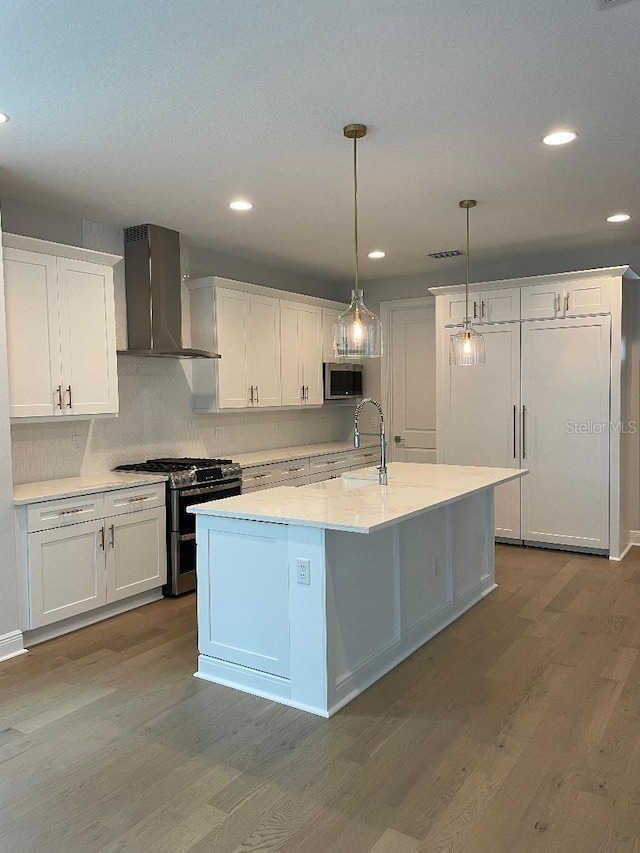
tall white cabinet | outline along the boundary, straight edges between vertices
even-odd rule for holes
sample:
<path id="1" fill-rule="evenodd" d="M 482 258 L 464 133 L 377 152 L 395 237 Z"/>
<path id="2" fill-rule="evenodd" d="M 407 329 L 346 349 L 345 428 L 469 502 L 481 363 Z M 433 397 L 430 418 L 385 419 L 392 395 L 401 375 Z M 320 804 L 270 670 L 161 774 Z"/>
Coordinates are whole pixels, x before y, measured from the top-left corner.
<path id="1" fill-rule="evenodd" d="M 473 285 L 470 303 L 483 318 L 478 324 L 485 339 L 486 365 L 462 368 L 449 363 L 449 339 L 458 329 L 461 287 L 434 288 L 438 334 L 438 462 L 453 464 L 528 468 L 529 476 L 496 489 L 495 518 L 496 536 L 504 540 L 608 553 L 613 559 L 622 557 L 640 526 L 638 496 L 640 476 L 638 379 L 633 356 L 639 349 L 640 286 L 629 267 L 607 269 Z M 499 321 L 488 321 L 488 306 L 500 306 Z"/>
<path id="2" fill-rule="evenodd" d="M 118 395 L 113 277 L 112 267 L 121 257 L 5 233 L 3 238 L 10 406 L 11 418 L 88 417 L 118 413 Z"/>

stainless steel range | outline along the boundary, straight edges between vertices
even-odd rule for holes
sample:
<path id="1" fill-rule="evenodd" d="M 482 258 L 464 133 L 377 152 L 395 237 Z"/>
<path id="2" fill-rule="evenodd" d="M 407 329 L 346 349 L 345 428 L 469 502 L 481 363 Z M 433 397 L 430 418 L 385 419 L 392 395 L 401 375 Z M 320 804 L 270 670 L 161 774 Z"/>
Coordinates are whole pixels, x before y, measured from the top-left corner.
<path id="1" fill-rule="evenodd" d="M 242 485 L 242 468 L 228 459 L 165 458 L 148 460 L 140 463 L 117 466 L 116 470 L 167 474 L 167 523 L 168 579 L 163 593 L 175 596 L 196 589 L 196 571 L 195 516 L 187 514 L 187 508 L 191 505 L 241 494 Z"/>

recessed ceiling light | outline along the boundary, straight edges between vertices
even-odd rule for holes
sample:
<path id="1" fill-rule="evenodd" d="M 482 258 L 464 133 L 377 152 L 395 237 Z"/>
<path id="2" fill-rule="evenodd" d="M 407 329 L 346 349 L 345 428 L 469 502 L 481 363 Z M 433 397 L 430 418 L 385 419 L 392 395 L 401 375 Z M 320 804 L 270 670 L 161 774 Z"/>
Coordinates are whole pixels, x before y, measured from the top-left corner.
<path id="1" fill-rule="evenodd" d="M 379 250 L 375 250 L 369 253 L 368 252 L 368 257 L 372 259 L 378 259 L 382 258 L 386 256 L 386 252 Z"/>
<path id="2" fill-rule="evenodd" d="M 606 221 L 609 222 L 615 223 L 628 221 L 632 217 L 628 214 L 620 213 L 619 214 L 615 214 L 608 217 Z"/>
<path id="3" fill-rule="evenodd" d="M 249 210 L 253 208 L 253 204 L 247 201 L 237 200 L 230 203 L 229 206 L 232 209 L 238 211 L 245 211 Z"/>
<path id="4" fill-rule="evenodd" d="M 10 118 L 6 113 L 0 112 L 0 124 L 6 123 L 9 122 Z"/>
<path id="5" fill-rule="evenodd" d="M 548 145 L 563 145 L 573 141 L 577 138 L 577 133 L 570 131 L 558 131 L 560 132 L 555 132 L 548 135 L 543 138 L 543 142 Z"/>

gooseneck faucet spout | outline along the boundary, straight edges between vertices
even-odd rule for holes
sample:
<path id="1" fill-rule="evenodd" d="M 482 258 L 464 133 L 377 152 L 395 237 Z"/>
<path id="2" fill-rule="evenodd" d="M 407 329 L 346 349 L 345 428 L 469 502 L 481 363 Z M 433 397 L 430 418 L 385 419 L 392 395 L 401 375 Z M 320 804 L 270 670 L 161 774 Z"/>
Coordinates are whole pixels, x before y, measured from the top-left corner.
<path id="1" fill-rule="evenodd" d="M 372 404 L 377 409 L 380 419 L 380 443 L 381 463 L 378 469 L 380 485 L 387 485 L 386 445 L 384 414 L 381 405 L 375 400 L 371 398 L 365 398 L 360 401 L 355 410 L 354 423 L 354 447 L 359 449 L 360 445 L 359 418 L 362 410 L 366 403 Z"/>

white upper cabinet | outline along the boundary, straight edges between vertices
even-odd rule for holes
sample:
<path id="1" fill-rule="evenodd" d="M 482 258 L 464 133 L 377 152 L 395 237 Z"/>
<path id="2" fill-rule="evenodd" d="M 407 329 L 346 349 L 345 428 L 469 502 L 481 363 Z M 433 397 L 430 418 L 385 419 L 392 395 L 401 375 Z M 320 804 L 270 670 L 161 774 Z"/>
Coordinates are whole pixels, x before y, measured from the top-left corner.
<path id="1" fill-rule="evenodd" d="M 342 310 L 337 309 L 322 308 L 322 337 L 323 341 L 322 346 L 322 356 L 323 362 L 330 363 L 334 362 L 336 359 L 333 348 L 333 326 Z"/>
<path id="2" fill-rule="evenodd" d="M 192 366 L 193 386 L 192 409 L 199 412 L 217 412 L 230 409 L 269 408 L 322 404 L 323 311 L 337 315 L 339 308 L 325 307 L 320 300 L 313 301 L 307 297 L 284 299 L 284 291 L 212 277 L 190 281 L 191 345 L 196 348 L 217 352 L 222 356 L 219 360 L 195 359 Z M 329 322 L 329 333 L 333 323 L 332 316 Z"/>
<path id="3" fill-rule="evenodd" d="M 474 291 L 469 293 L 469 318 L 476 324 L 513 321 L 520 319 L 520 288 L 506 288 L 498 290 Z M 444 321 L 446 325 L 459 325 L 464 321 L 466 304 L 464 291 L 447 296 L 444 302 Z"/>
<path id="4" fill-rule="evenodd" d="M 281 301 L 281 358 L 282 380 L 282 405 L 321 405 L 323 401 L 322 386 L 322 316 L 320 307 L 303 303 Z"/>
<path id="5" fill-rule="evenodd" d="M 605 314 L 611 311 L 611 283 L 610 279 L 585 278 L 584 280 L 574 279 L 564 281 L 556 280 L 543 284 L 530 286 L 522 288 L 522 319 L 528 320 L 547 319 Z"/>
<path id="6" fill-rule="evenodd" d="M 4 264 L 10 401 L 12 418 L 28 418 L 117 414 L 118 396 L 114 300 L 112 266 L 118 257 L 42 241 L 5 235 Z M 35 244 L 41 251 L 13 247 L 10 242 L 26 245 Z M 64 257 L 65 252 L 75 257 Z"/>

